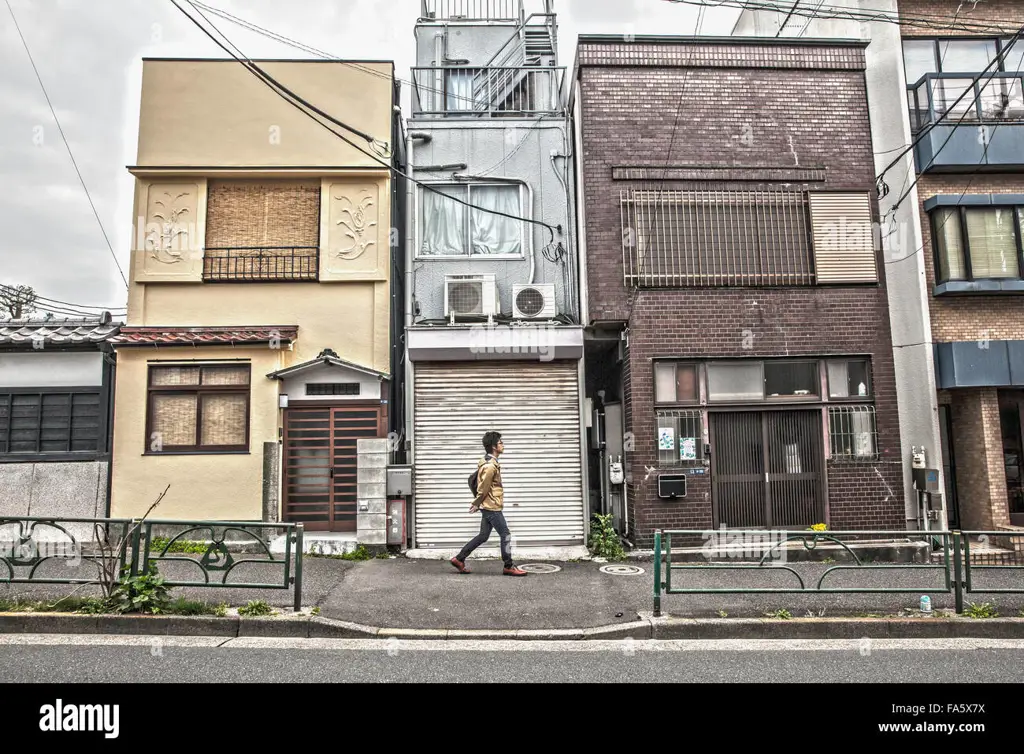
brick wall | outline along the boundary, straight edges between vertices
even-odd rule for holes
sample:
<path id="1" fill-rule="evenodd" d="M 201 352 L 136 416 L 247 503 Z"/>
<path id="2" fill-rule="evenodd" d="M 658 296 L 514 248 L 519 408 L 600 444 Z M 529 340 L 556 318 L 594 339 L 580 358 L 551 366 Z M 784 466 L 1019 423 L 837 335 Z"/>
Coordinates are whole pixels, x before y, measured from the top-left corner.
<path id="1" fill-rule="evenodd" d="M 957 390 L 952 392 L 952 421 L 957 464 L 956 469 L 957 492 L 960 510 L 962 528 L 988 530 L 1009 524 L 1006 481 L 1003 460 L 998 394 L 995 388 Z"/>
<path id="2" fill-rule="evenodd" d="M 915 19 L 927 19 L 936 25 L 948 24 L 954 18 L 965 23 L 990 23 L 999 26 L 1012 34 L 1024 23 L 1024 5 L 1018 0 L 982 0 L 976 4 L 971 0 L 964 2 L 960 0 L 898 0 L 899 14 L 907 25 Z M 956 29 L 944 32 L 936 29 L 920 28 L 904 25 L 900 34 L 905 37 L 926 36 L 936 36 L 946 34 L 967 35 L 971 33 Z"/>
<path id="3" fill-rule="evenodd" d="M 680 503 L 658 499 L 655 473 L 646 478 L 648 468 L 658 467 L 657 436 L 652 361 L 653 357 L 714 358 L 846 355 L 867 354 L 871 356 L 880 462 L 872 464 L 828 463 L 830 524 L 835 528 L 902 528 L 904 521 L 900 443 L 893 359 L 885 291 L 877 287 L 856 289 L 764 289 L 760 290 L 710 289 L 641 292 L 637 298 L 630 328 L 628 369 L 626 374 L 627 430 L 634 432 L 634 452 L 627 454 L 627 467 L 632 475 L 631 500 L 631 527 L 640 542 L 649 545 L 654 527 L 713 529 L 710 476 L 689 476 L 686 500 Z M 744 340 L 753 347 L 744 349 Z"/>
<path id="4" fill-rule="evenodd" d="M 637 46 L 626 64 L 610 65 L 629 45 L 610 45 L 611 51 L 588 50 L 580 58 L 602 64 L 581 66 L 583 154 L 583 178 L 586 182 L 589 301 L 592 320 L 629 321 L 629 356 L 625 370 L 626 429 L 634 433 L 635 450 L 627 455 L 631 528 L 640 546 L 651 546 L 653 528 L 713 528 L 710 475 L 689 477 L 686 501 L 670 502 L 657 498 L 656 475 L 647 471 L 658 465 L 652 358 L 667 356 L 705 358 L 852 355 L 871 356 L 881 462 L 871 464 L 826 464 L 832 528 L 903 528 L 904 520 L 899 433 L 887 296 L 883 285 L 768 289 L 712 288 L 645 290 L 630 296 L 623 282 L 620 190 L 652 186 L 637 180 L 657 178 L 657 168 L 672 168 L 659 186 L 685 189 L 748 188 L 772 185 L 794 190 L 874 191 L 874 170 L 861 50 L 849 47 L 807 50 L 724 44 L 732 58 L 699 52 L 688 69 L 677 54 Z"/>
<path id="5" fill-rule="evenodd" d="M 1018 296 L 971 295 L 950 297 L 930 297 L 930 315 L 934 340 L 938 342 L 967 341 L 981 340 L 986 337 L 991 340 L 1024 340 L 1024 306 Z M 983 175 L 970 176 L 939 174 L 922 175 L 917 186 L 921 203 L 936 195 L 1024 193 L 1024 175 Z M 933 289 L 936 278 L 932 228 L 929 215 L 922 210 L 922 228 L 929 294 Z"/>

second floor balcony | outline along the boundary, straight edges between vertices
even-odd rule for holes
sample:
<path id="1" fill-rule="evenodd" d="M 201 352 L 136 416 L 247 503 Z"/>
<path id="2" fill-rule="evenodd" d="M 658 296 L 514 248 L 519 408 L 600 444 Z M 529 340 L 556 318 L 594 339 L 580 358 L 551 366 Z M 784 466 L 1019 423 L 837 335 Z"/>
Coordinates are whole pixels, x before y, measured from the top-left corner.
<path id="1" fill-rule="evenodd" d="M 919 172 L 993 171 L 1024 168 L 1024 73 L 997 73 L 975 80 L 976 75 L 957 73 L 931 73 L 924 76 L 909 88 L 908 95 L 912 131 L 916 137 L 925 132 L 914 151 Z"/>
<path id="2" fill-rule="evenodd" d="M 510 21 L 521 22 L 524 16 L 523 0 L 421 0 L 421 18 L 434 20 L 459 21 Z"/>
<path id="3" fill-rule="evenodd" d="M 413 116 L 477 118 L 508 117 L 533 117 L 564 112 L 564 91 L 565 69 L 561 67 L 533 66 L 507 67 L 481 67 L 452 66 L 448 67 L 414 67 Z"/>

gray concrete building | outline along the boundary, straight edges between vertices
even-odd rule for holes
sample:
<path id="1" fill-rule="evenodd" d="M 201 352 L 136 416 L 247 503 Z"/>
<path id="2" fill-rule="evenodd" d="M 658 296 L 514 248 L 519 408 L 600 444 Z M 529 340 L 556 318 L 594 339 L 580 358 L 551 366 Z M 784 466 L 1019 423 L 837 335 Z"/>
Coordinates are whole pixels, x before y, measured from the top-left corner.
<path id="1" fill-rule="evenodd" d="M 405 340 L 407 360 L 406 432 L 415 474 L 411 534 L 416 549 L 455 549 L 476 534 L 480 520 L 467 512 L 472 498 L 466 480 L 484 453 L 481 438 L 489 429 L 502 433 L 506 449 L 502 462 L 507 518 L 518 548 L 584 545 L 588 518 L 584 497 L 582 330 L 574 222 L 572 143 L 568 126 L 565 69 L 558 64 L 557 21 L 551 0 L 530 8 L 521 0 L 423 0 L 415 30 L 416 56 L 406 145 L 413 182 L 409 182 Z"/>

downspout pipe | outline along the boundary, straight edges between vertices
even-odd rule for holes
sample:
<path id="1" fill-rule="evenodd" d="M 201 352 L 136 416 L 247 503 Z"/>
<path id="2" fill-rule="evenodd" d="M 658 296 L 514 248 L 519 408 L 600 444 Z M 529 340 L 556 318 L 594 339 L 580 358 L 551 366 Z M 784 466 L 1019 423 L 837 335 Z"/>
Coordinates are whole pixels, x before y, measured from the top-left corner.
<path id="1" fill-rule="evenodd" d="M 405 350 L 405 438 L 410 451 L 413 438 L 413 410 L 414 402 L 412 365 L 409 352 L 409 329 L 413 323 L 413 303 L 414 299 L 413 276 L 413 262 L 415 254 L 416 228 L 416 195 L 414 182 L 406 178 L 406 233 L 405 256 L 405 330 L 404 334 Z M 406 137 L 406 162 L 409 174 L 413 172 L 415 163 L 414 154 L 414 143 L 418 140 L 428 144 L 432 138 L 431 134 L 421 131 L 408 131 Z"/>

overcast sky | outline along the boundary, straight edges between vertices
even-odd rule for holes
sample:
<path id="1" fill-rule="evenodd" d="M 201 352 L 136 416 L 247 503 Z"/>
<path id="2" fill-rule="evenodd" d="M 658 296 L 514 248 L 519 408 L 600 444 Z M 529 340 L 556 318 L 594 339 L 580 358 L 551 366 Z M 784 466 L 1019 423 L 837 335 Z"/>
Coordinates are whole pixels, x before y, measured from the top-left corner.
<path id="1" fill-rule="evenodd" d="M 141 62 L 143 56 L 190 57 L 224 57 L 223 52 L 166 0 L 4 0 L 10 3 L 121 267 L 127 276 L 131 237 L 132 179 L 124 167 L 135 163 Z M 0 176 L 4 199 L 0 204 L 0 283 L 32 285 L 41 296 L 76 304 L 125 307 L 126 291 L 6 5 L 0 3 Z M 421 0 L 204 0 L 209 5 L 341 58 L 394 60 L 398 77 L 408 80 L 414 57 L 413 30 Z M 572 67 L 578 33 L 691 34 L 695 31 L 697 7 L 660 0 L 555 0 L 559 23 L 560 65 Z M 211 16 L 219 28 L 249 57 L 309 57 L 301 52 Z M 702 27 L 702 35 L 729 35 L 738 10 L 708 9 Z M 526 0 L 528 11 L 543 11 L 543 0 Z"/>

